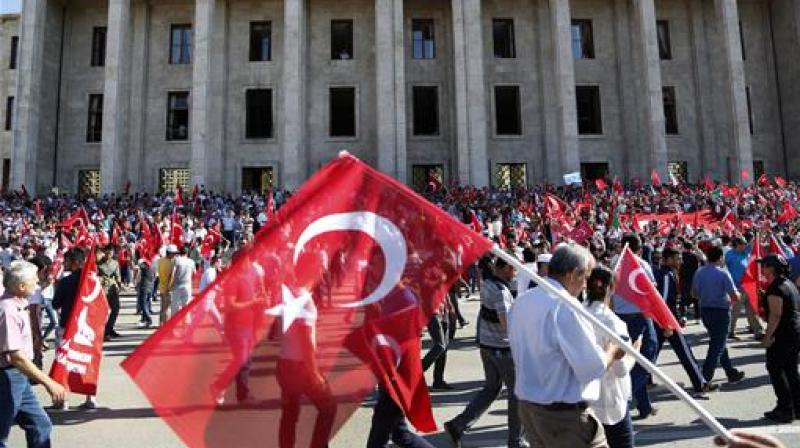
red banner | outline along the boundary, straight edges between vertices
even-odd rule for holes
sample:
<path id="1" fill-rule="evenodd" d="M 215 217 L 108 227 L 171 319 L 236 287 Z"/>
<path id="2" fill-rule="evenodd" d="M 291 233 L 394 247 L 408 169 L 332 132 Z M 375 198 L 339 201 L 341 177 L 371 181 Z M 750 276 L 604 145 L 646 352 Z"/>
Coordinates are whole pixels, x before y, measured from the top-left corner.
<path id="1" fill-rule="evenodd" d="M 68 388 L 71 392 L 86 395 L 96 395 L 102 356 L 102 346 L 105 326 L 109 311 L 109 307 L 97 273 L 94 251 L 90 251 L 87 261 L 81 273 L 81 280 L 73 309 L 66 326 L 62 344 L 57 350 L 50 374 L 51 378 Z"/>

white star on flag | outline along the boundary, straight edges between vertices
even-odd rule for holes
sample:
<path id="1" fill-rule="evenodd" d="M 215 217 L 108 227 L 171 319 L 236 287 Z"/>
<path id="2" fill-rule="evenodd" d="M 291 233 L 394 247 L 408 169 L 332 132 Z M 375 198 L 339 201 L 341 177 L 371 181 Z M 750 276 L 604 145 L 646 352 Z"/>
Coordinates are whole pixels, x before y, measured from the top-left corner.
<path id="1" fill-rule="evenodd" d="M 283 303 L 277 305 L 267 310 L 266 314 L 274 316 L 282 316 L 282 321 L 283 333 L 286 333 L 296 319 L 301 319 L 312 322 L 316 320 L 317 316 L 316 307 L 313 306 L 312 297 L 310 293 L 302 288 L 299 295 L 295 296 L 292 292 L 286 285 L 282 285 L 282 297 Z M 308 304 L 312 304 L 309 310 Z"/>

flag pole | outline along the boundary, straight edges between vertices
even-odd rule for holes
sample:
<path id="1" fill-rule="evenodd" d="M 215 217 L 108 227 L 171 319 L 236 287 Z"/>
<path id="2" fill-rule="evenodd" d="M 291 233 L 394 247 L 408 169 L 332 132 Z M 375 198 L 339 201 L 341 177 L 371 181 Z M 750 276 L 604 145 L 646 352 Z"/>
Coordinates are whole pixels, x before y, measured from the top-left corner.
<path id="1" fill-rule="evenodd" d="M 565 292 L 557 289 L 547 281 L 524 265 L 515 257 L 502 250 L 499 246 L 495 245 L 491 252 L 519 270 L 524 272 L 551 295 L 557 297 L 579 315 L 588 321 L 628 354 L 634 357 L 640 365 L 666 385 L 676 396 L 687 404 L 703 421 L 712 431 L 721 437 L 728 443 L 733 442 L 733 436 L 718 420 L 687 393 L 683 388 L 679 386 L 660 369 L 645 357 L 628 342 L 627 342 L 601 322 L 579 302 Z"/>

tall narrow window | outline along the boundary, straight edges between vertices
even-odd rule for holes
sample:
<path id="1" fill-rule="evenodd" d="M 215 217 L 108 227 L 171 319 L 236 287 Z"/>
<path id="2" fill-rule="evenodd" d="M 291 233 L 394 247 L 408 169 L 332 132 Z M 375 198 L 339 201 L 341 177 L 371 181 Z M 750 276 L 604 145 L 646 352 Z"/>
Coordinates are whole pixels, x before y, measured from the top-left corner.
<path id="1" fill-rule="evenodd" d="M 103 111 L 103 94 L 89 94 L 87 125 L 86 141 L 89 143 L 96 143 L 102 141 Z"/>
<path id="2" fill-rule="evenodd" d="M 249 60 L 252 62 L 256 62 L 271 61 L 271 22 L 267 21 L 261 21 L 259 22 L 250 22 L 250 51 Z"/>
<path id="3" fill-rule="evenodd" d="M 754 134 L 754 123 L 752 106 L 751 101 L 750 87 L 746 85 L 745 91 L 746 95 L 747 107 L 748 117 L 749 131 L 751 135 Z"/>
<path id="4" fill-rule="evenodd" d="M 171 25 L 170 60 L 170 64 L 191 64 L 192 26 L 187 24 Z"/>
<path id="5" fill-rule="evenodd" d="M 675 91 L 675 87 L 671 86 L 662 87 L 663 104 L 663 108 L 665 120 L 665 133 L 671 135 L 679 134 L 678 127 L 677 112 Z"/>
<path id="6" fill-rule="evenodd" d="M 414 86 L 412 91 L 413 101 L 413 134 L 420 136 L 431 136 L 439 134 L 438 88 L 435 86 Z"/>
<path id="7" fill-rule="evenodd" d="M 666 20 L 657 20 L 657 35 L 659 52 L 659 56 L 661 60 L 672 60 L 671 43 L 669 29 L 669 22 Z"/>
<path id="8" fill-rule="evenodd" d="M 497 58 L 516 58 L 514 27 L 513 19 L 493 19 L 493 34 L 494 56 Z"/>
<path id="9" fill-rule="evenodd" d="M 413 59 L 435 59 L 435 54 L 434 21 L 431 19 L 412 19 L 412 55 Z"/>
<path id="10" fill-rule="evenodd" d="M 330 137 L 356 137 L 356 131 L 355 87 L 332 87 L 329 91 L 329 133 Z"/>
<path id="11" fill-rule="evenodd" d="M 182 92 L 169 92 L 167 104 L 167 122 L 166 139 L 169 141 L 177 141 L 188 140 L 189 132 L 189 92 L 184 91 Z"/>
<path id="12" fill-rule="evenodd" d="M 593 40 L 592 20 L 576 19 L 573 20 L 571 29 L 573 54 L 575 59 L 593 59 L 595 56 Z"/>
<path id="13" fill-rule="evenodd" d="M 495 123 L 496 135 L 521 135 L 520 99 L 519 86 L 495 86 L 494 90 L 495 96 Z"/>
<path id="14" fill-rule="evenodd" d="M 18 52 L 19 36 L 11 36 L 10 51 L 9 69 L 14 70 L 17 66 Z"/>
<path id="15" fill-rule="evenodd" d="M 9 96 L 7 98 L 5 116 L 5 130 L 9 131 L 13 130 L 14 116 L 14 109 L 15 97 Z"/>
<path id="16" fill-rule="evenodd" d="M 741 46 L 742 60 L 745 60 L 746 58 L 745 46 L 745 42 L 743 30 L 743 26 L 741 21 L 739 21 L 738 24 L 739 28 L 740 46 Z"/>
<path id="17" fill-rule="evenodd" d="M 105 65 L 106 51 L 106 47 L 107 27 L 94 27 L 93 29 L 91 53 L 91 66 L 96 67 L 101 67 Z"/>
<path id="18" fill-rule="evenodd" d="M 246 138 L 251 139 L 273 138 L 272 91 L 269 89 L 251 89 L 246 91 Z"/>
<path id="19" fill-rule="evenodd" d="M 353 45 L 353 20 L 331 20 L 331 59 L 336 60 L 346 60 L 354 58 Z"/>
<path id="20" fill-rule="evenodd" d="M 602 120 L 600 96 L 599 86 L 576 86 L 576 101 L 578 128 L 578 133 L 583 135 L 602 134 Z"/>

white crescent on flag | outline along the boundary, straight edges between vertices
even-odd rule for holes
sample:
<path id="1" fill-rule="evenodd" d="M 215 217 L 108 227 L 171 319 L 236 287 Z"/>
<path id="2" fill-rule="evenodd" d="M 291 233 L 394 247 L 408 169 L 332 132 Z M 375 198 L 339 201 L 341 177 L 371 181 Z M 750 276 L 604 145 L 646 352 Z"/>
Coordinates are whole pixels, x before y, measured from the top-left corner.
<path id="1" fill-rule="evenodd" d="M 636 283 L 636 278 L 641 275 L 644 275 L 648 282 L 646 273 L 643 268 L 640 267 L 631 271 L 628 277 L 628 284 L 632 291 L 640 295 L 646 295 L 647 293 L 639 288 Z"/>
<path id="2" fill-rule="evenodd" d="M 93 287 L 90 293 L 85 297 L 81 298 L 83 302 L 89 304 L 93 302 L 99 295 L 102 290 L 102 287 L 98 278 L 95 273 L 89 273 L 88 278 L 93 282 Z"/>
<path id="3" fill-rule="evenodd" d="M 397 340 L 390 336 L 380 333 L 382 334 L 376 334 L 372 342 L 373 346 L 376 350 L 380 346 L 387 347 L 391 349 L 394 355 L 395 361 L 395 367 L 398 368 L 402 360 L 402 351 L 399 344 Z"/>
<path id="4" fill-rule="evenodd" d="M 387 296 L 402 278 L 407 259 L 407 246 L 405 238 L 399 228 L 391 221 L 377 214 L 366 211 L 359 211 L 327 215 L 311 223 L 302 233 L 298 239 L 294 253 L 295 264 L 305 244 L 313 238 L 324 233 L 336 231 L 357 231 L 365 233 L 378 243 L 382 250 L 385 262 L 385 270 L 379 284 L 371 294 L 358 301 L 342 304 L 337 306 L 352 308 L 365 306 L 378 302 Z"/>

